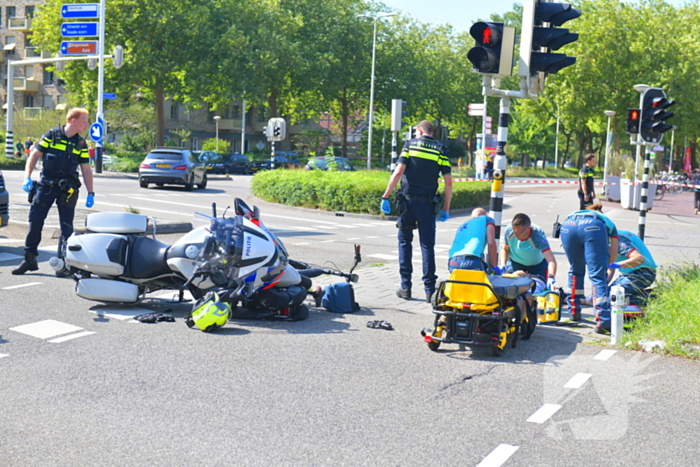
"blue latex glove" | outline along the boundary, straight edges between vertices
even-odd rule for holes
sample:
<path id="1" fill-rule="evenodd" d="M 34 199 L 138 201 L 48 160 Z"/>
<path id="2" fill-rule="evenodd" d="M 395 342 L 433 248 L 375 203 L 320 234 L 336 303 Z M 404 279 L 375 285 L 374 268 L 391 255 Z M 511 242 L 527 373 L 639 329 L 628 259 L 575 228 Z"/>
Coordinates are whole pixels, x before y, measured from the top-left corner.
<path id="1" fill-rule="evenodd" d="M 448 211 L 443 210 L 440 214 L 438 220 L 442 222 L 444 222 L 448 220 L 450 216 Z"/>
<path id="2" fill-rule="evenodd" d="M 611 263 L 613 264 L 609 264 L 608 268 L 611 269 L 618 269 L 620 268 L 620 264 L 618 263 Z"/>
<path id="3" fill-rule="evenodd" d="M 391 205 L 388 199 L 382 199 L 380 208 L 383 213 L 387 215 L 391 213 Z"/>
<path id="4" fill-rule="evenodd" d="M 495 266 L 492 269 L 496 275 L 502 275 L 505 271 L 505 267 L 501 267 Z"/>
<path id="5" fill-rule="evenodd" d="M 25 177 L 25 180 L 23 186 L 22 184 L 22 188 L 25 192 L 30 193 L 30 192 L 33 187 L 33 183 L 34 183 L 30 177 Z"/>
<path id="6" fill-rule="evenodd" d="M 549 277 L 547 281 L 547 288 L 551 291 L 553 291 L 555 289 L 556 285 L 556 279 L 552 277 Z"/>
<path id="7" fill-rule="evenodd" d="M 93 207 L 94 203 L 94 195 L 88 193 L 85 205 L 88 209 L 89 208 Z"/>

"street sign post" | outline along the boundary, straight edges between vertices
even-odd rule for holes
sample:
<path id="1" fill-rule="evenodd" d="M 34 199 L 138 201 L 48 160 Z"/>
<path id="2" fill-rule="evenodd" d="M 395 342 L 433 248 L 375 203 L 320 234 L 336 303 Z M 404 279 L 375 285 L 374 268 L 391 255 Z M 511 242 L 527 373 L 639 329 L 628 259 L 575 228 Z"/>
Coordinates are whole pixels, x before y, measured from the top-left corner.
<path id="1" fill-rule="evenodd" d="M 468 115 L 471 116 L 484 116 L 486 111 L 485 110 L 485 105 L 482 103 L 470 103 L 468 106 Z"/>
<path id="2" fill-rule="evenodd" d="M 61 32 L 63 37 L 98 37 L 98 23 L 92 22 L 87 22 L 85 23 L 63 23 L 61 28 Z"/>
<path id="3" fill-rule="evenodd" d="M 89 4 L 68 4 L 62 5 L 61 12 L 62 18 L 67 19 L 94 19 L 99 18 L 99 4 L 95 3 Z"/>
<path id="4" fill-rule="evenodd" d="M 98 41 L 65 41 L 61 43 L 60 51 L 64 55 L 94 55 L 98 53 Z"/>

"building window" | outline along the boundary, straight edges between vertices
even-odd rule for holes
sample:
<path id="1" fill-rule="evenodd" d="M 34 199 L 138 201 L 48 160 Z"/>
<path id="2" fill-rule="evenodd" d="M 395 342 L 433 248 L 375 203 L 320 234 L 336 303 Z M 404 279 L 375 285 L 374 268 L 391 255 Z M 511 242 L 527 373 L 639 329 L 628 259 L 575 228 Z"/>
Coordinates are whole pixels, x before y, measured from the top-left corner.
<path id="1" fill-rule="evenodd" d="M 34 76 L 34 65 L 26 65 L 25 68 L 24 72 L 25 74 L 25 78 L 30 79 L 32 79 Z"/>
<path id="2" fill-rule="evenodd" d="M 25 94 L 24 99 L 24 107 L 34 107 L 34 96 L 30 94 Z"/>
<path id="3" fill-rule="evenodd" d="M 54 72 L 52 71 L 47 70 L 47 68 L 43 68 L 43 84 L 46 85 L 53 85 L 54 83 Z"/>
<path id="4" fill-rule="evenodd" d="M 14 18 L 16 15 L 16 7 L 12 6 L 13 7 L 6 7 L 6 18 L 8 22 L 8 28 L 9 26 L 9 20 L 10 18 Z"/>
<path id="5" fill-rule="evenodd" d="M 26 6 L 25 7 L 25 16 L 28 18 L 33 18 L 35 12 L 35 8 L 37 7 L 28 5 Z"/>
<path id="6" fill-rule="evenodd" d="M 191 150 L 195 151 L 199 149 L 199 142 L 197 137 L 193 137 L 191 140 Z"/>
<path id="7" fill-rule="evenodd" d="M 170 119 L 173 120 L 178 120 L 178 116 L 179 112 L 178 113 L 179 108 L 179 104 L 178 104 L 174 102 L 171 103 L 170 114 Z"/>
<path id="8" fill-rule="evenodd" d="M 43 107 L 49 109 L 53 109 L 55 108 L 52 96 L 43 96 Z"/>

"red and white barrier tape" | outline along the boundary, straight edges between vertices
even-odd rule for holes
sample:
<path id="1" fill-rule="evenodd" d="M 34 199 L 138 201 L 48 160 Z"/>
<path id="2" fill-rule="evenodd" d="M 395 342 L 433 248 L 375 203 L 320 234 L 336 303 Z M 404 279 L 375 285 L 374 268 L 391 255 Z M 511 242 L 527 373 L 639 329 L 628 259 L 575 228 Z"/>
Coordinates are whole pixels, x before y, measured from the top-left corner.
<path id="1" fill-rule="evenodd" d="M 520 180 L 508 179 L 506 183 L 545 184 L 573 184 L 578 185 L 579 181 L 555 180 Z M 700 189 L 700 185 L 687 184 L 678 182 L 674 182 L 654 180 L 655 181 L 650 180 L 648 184 L 667 185 L 675 185 Z M 460 178 L 458 179 L 453 179 L 453 182 L 462 182 L 485 181 L 489 181 L 475 178 Z M 603 186 L 604 182 L 595 182 L 595 185 Z M 609 181 L 608 185 L 622 185 L 622 183 L 610 183 Z M 635 186 L 635 183 L 630 184 Z"/>

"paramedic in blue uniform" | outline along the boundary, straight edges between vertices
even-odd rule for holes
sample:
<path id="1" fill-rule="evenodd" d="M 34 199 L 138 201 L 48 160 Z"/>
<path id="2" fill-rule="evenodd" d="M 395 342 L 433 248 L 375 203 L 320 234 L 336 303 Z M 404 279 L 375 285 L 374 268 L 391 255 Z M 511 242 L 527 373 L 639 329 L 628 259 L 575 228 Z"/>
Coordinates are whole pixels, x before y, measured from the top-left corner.
<path id="1" fill-rule="evenodd" d="M 397 216 L 400 272 L 401 284 L 396 293 L 401 298 L 410 300 L 412 285 L 412 254 L 413 230 L 418 228 L 422 257 L 424 290 L 428 302 L 435 289 L 437 281 L 434 250 L 436 231 L 436 210 L 435 199 L 438 189 L 438 180 L 441 175 L 444 179 L 444 205 L 439 213 L 439 220 L 444 222 L 449 219 L 449 211 L 452 194 L 452 183 L 451 170 L 446 147 L 433 138 L 434 130 L 432 122 L 422 121 L 416 126 L 416 136 L 405 144 L 393 174 L 383 195 L 380 208 L 386 215 L 391 213 L 389 197 L 400 180 L 401 185 L 397 196 Z M 402 205 L 398 200 L 399 198 L 404 200 Z"/>
<path id="2" fill-rule="evenodd" d="M 618 249 L 618 234 L 616 226 L 608 217 L 595 209 L 600 209 L 601 205 L 593 205 L 587 210 L 582 210 L 571 213 L 561 225 L 561 240 L 570 265 L 568 280 L 571 293 L 567 299 L 572 321 L 579 321 L 581 317 L 581 300 L 584 296 L 584 275 L 587 269 L 593 288 L 593 305 L 595 310 L 597 323 L 596 332 L 603 334 L 610 332 L 610 314 L 609 291 L 607 273 L 611 258 L 616 258 Z"/>
<path id="3" fill-rule="evenodd" d="M 644 290 L 651 286 L 655 279 L 657 266 L 649 250 L 640 238 L 631 231 L 619 230 L 619 243 L 616 258 L 609 266 L 608 280 L 613 279 L 616 269 L 621 274 L 610 286 L 622 286 L 625 290 L 625 296 L 629 298 L 629 305 L 643 306 L 648 299 L 648 293 Z"/>
<path id="4" fill-rule="evenodd" d="M 18 275 L 38 270 L 37 257 L 44 222 L 52 206 L 56 203 L 62 237 L 66 240 L 73 232 L 73 223 L 80 182 L 77 170 L 80 168 L 88 193 L 85 206 L 89 208 L 94 205 L 93 176 L 89 161 L 88 149 L 85 139 L 79 135 L 88 129 L 88 110 L 81 108 L 73 108 L 68 111 L 66 118 L 66 125 L 49 130 L 34 147 L 26 162 L 23 190 L 29 193 L 36 187 L 29 213 L 29 229 L 25 241 L 25 259 L 11 274 Z M 39 182 L 34 182 L 31 177 L 37 163 L 42 158 L 42 170 Z M 57 272 L 56 275 L 60 277 L 67 274 Z"/>
<path id="5" fill-rule="evenodd" d="M 578 195 L 580 202 L 580 209 L 582 210 L 587 209 L 587 206 L 594 204 L 595 200 L 594 183 L 594 175 L 593 168 L 596 162 L 594 154 L 589 154 L 585 156 L 585 163 L 579 173 L 579 186 Z"/>
<path id="6" fill-rule="evenodd" d="M 497 266 L 497 247 L 495 239 L 495 222 L 493 218 L 489 217 L 483 208 L 476 208 L 472 211 L 471 218 L 460 226 L 457 231 L 449 252 L 448 268 L 451 273 L 454 269 L 477 270 L 489 272 L 494 271 L 498 274 L 502 272 Z M 487 250 L 489 260 L 487 264 L 483 259 L 484 251 Z"/>
<path id="7" fill-rule="evenodd" d="M 552 291 L 556 284 L 555 280 L 557 268 L 557 263 L 544 231 L 539 227 L 531 223 L 531 219 L 525 213 L 518 213 L 513 218 L 510 225 L 506 228 L 504 235 L 504 242 L 501 249 L 501 258 L 500 262 L 507 272 L 511 273 L 521 271 L 538 276 L 547 281 L 548 288 Z"/>

